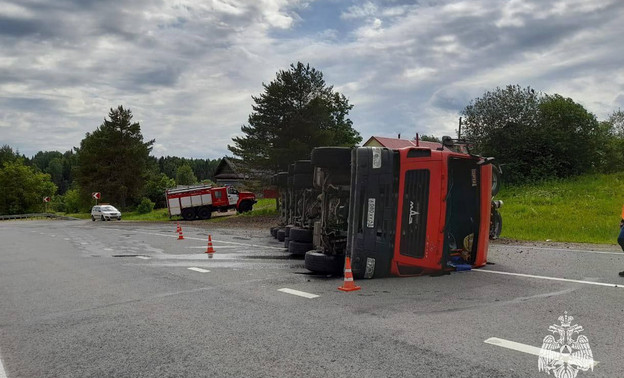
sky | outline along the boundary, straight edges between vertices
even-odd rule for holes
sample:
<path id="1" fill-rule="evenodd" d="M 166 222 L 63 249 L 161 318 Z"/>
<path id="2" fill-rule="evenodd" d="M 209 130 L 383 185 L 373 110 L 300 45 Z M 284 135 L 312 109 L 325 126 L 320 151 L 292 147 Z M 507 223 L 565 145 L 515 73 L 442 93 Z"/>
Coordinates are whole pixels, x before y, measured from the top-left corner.
<path id="1" fill-rule="evenodd" d="M 79 146 L 84 136 L 101 125 L 111 109 L 121 105 L 131 110 L 146 140 L 156 139 L 151 155 L 214 159 L 232 154 L 226 148 L 234 136 L 242 136 L 241 128 L 252 111 L 252 96 L 259 96 L 280 70 L 300 61 L 321 71 L 327 84 L 346 96 L 354 107 L 348 115 L 365 142 L 370 136 L 413 138 L 417 133 L 436 136 L 455 135 L 461 110 L 485 92 L 515 84 L 549 94 L 558 94 L 575 100 L 602 121 L 624 105 L 624 0 L 489 0 L 449 1 L 258 0 L 0 0 L 0 145 L 7 145 L 29 157 L 40 151 L 66 151 Z"/>

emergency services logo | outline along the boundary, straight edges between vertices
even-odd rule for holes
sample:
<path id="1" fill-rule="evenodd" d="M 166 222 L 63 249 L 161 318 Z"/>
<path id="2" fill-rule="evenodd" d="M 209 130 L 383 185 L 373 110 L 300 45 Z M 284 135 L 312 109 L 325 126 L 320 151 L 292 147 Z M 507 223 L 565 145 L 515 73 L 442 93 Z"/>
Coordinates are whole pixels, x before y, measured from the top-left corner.
<path id="1" fill-rule="evenodd" d="M 571 325 L 574 318 L 566 313 L 558 318 L 560 325 L 554 324 L 547 329 L 554 335 L 549 335 L 545 337 L 540 351 L 538 363 L 538 368 L 540 372 L 546 372 L 549 376 L 552 372 L 555 378 L 575 378 L 579 371 L 584 371 L 593 370 L 594 364 L 593 356 L 588 339 L 585 335 L 579 335 L 584 330 L 582 326 L 576 324 Z M 574 334 L 579 334 L 576 338 Z"/>

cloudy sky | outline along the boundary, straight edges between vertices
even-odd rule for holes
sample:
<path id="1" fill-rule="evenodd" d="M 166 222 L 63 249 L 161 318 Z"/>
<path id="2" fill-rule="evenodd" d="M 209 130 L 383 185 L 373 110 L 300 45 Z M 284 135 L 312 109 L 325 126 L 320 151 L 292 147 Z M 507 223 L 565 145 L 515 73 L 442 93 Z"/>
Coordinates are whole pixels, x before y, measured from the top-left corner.
<path id="1" fill-rule="evenodd" d="M 440 136 L 454 134 L 460 110 L 486 91 L 513 83 L 551 94 L 557 93 L 577 101 L 601 120 L 624 105 L 624 0 L 491 0 L 441 1 L 268 0 L 0 0 L 0 145 L 7 144 L 30 157 L 38 151 L 68 151 L 102 123 L 111 108 L 120 105 L 131 109 L 146 139 L 156 139 L 152 155 L 215 159 L 223 156 L 251 112 L 252 96 L 262 93 L 262 83 L 272 82 L 277 72 L 300 60 L 322 71 L 327 83 L 349 98 L 354 107 L 349 116 L 365 141 L 372 135 L 413 137 L 416 133 Z"/>

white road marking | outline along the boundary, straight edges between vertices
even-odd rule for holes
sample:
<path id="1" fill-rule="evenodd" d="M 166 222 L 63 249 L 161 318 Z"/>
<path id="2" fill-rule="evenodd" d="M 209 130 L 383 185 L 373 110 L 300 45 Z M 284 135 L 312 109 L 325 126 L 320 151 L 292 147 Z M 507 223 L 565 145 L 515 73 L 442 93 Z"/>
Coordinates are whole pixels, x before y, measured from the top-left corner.
<path id="1" fill-rule="evenodd" d="M 150 258 L 151 257 L 143 256 L 135 256 L 140 259 L 149 260 Z"/>
<path id="2" fill-rule="evenodd" d="M 319 297 L 319 295 L 309 293 L 301 291 L 291 289 L 287 288 L 281 288 L 283 289 L 278 289 L 278 291 L 294 295 L 300 296 L 306 298 L 311 299 Z"/>
<path id="3" fill-rule="evenodd" d="M 557 248 L 539 247 L 519 245 L 506 245 L 506 247 L 514 247 L 519 248 L 532 249 L 540 251 L 549 251 L 568 252 L 589 253 L 596 254 L 600 254 L 617 255 L 624 256 L 623 252 L 596 251 L 590 250 L 567 249 Z"/>
<path id="4" fill-rule="evenodd" d="M 544 276 L 533 275 L 527 274 L 506 272 L 490 270 L 478 269 L 473 269 L 472 272 L 483 272 L 496 274 L 517 276 L 520 277 L 541 279 L 548 280 L 568 282 L 585 284 L 592 285 L 611 287 L 620 288 L 624 288 L 624 285 L 619 284 L 606 283 L 591 281 L 577 280 L 561 278 Z"/>
<path id="5" fill-rule="evenodd" d="M 189 267 L 191 268 L 187 268 L 190 270 L 202 273 L 206 273 L 210 272 L 210 270 L 202 269 L 203 268 Z"/>
<path id="6" fill-rule="evenodd" d="M 497 346 L 517 351 L 537 356 L 540 356 L 541 348 L 536 347 L 504 339 L 492 337 L 483 341 L 486 343 Z M 565 361 L 566 357 L 560 354 L 558 360 Z M 593 363 L 594 366 L 600 362 L 594 360 Z"/>
<path id="7" fill-rule="evenodd" d="M 0 378 L 7 378 L 7 375 L 2 362 L 2 358 L 0 354 Z"/>

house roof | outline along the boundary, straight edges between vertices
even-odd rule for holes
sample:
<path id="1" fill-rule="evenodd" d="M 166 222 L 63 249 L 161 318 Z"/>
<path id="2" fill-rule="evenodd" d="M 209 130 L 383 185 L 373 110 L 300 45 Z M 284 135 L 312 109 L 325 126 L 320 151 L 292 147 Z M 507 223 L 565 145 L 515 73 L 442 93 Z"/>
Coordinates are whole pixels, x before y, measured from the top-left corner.
<path id="1" fill-rule="evenodd" d="M 408 147 L 417 147 L 416 141 L 414 140 L 393 138 L 373 136 L 362 145 L 365 146 L 374 145 L 378 143 L 383 147 L 394 149 L 398 149 Z M 418 147 L 425 147 L 435 149 L 443 146 L 439 143 L 435 142 L 423 141 L 422 140 L 418 141 Z"/>
<path id="2" fill-rule="evenodd" d="M 232 160 L 226 157 L 224 157 L 219 163 L 215 171 L 214 177 L 224 179 L 243 179 L 245 176 L 239 173 L 236 166 Z"/>

